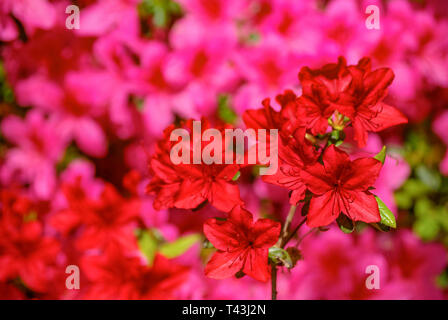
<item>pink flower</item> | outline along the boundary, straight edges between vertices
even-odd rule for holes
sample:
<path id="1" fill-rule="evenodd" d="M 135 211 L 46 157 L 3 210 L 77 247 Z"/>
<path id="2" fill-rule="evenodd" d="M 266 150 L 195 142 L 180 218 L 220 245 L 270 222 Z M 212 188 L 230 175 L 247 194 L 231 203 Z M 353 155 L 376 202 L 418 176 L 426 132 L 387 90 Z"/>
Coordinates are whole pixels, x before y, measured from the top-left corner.
<path id="1" fill-rule="evenodd" d="M 445 269 L 447 262 L 447 253 L 441 244 L 435 243 L 422 243 L 410 230 L 402 230 L 383 245 L 385 249 L 388 260 L 390 276 L 391 276 L 390 282 L 399 282 L 407 288 L 404 293 L 407 299 L 442 299 L 442 292 L 436 285 L 436 277 Z"/>
<path id="2" fill-rule="evenodd" d="M 59 133 L 67 140 L 75 140 L 79 148 L 84 152 L 95 157 L 101 157 L 105 155 L 107 150 L 107 140 L 102 128 L 95 119 L 103 115 L 105 111 L 105 101 L 104 96 L 109 93 L 96 86 L 104 79 L 100 73 L 88 72 L 77 72 L 67 73 L 61 86 L 41 76 L 37 75 L 30 78 L 19 83 L 18 88 L 19 95 L 22 96 L 21 103 L 25 105 L 31 104 L 50 113 L 50 118 L 54 121 L 58 128 Z M 45 95 L 39 94 L 44 91 L 48 93 Z"/>
<path id="3" fill-rule="evenodd" d="M 175 83 L 182 86 L 181 91 L 176 94 L 175 105 L 177 110 L 190 110 L 189 117 L 198 117 L 211 114 L 215 111 L 219 93 L 232 91 L 237 84 L 238 74 L 229 61 L 237 43 L 236 33 L 231 29 L 224 26 L 219 31 L 207 28 L 190 18 L 191 19 L 183 19 L 176 23 L 170 35 L 170 39 L 174 49 L 167 63 L 167 76 Z"/>
<path id="4" fill-rule="evenodd" d="M 170 55 L 168 48 L 164 43 L 157 41 L 149 41 L 141 45 L 139 58 L 140 60 L 140 66 L 132 71 L 134 91 L 137 96 L 143 98 L 140 113 L 143 127 L 148 134 L 158 136 L 163 130 L 174 119 L 173 111 L 174 93 L 179 90 L 168 76 L 168 63 Z M 188 110 L 183 109 L 179 106 L 180 115 L 188 114 Z"/>
<path id="5" fill-rule="evenodd" d="M 52 3 L 46 0 L 4 0 L 0 5 L 0 40 L 7 41 L 14 40 L 18 35 L 18 31 L 15 23 L 11 16 L 13 16 L 19 20 L 24 25 L 26 33 L 32 34 L 36 28 L 49 29 L 56 23 L 56 11 Z"/>
<path id="6" fill-rule="evenodd" d="M 446 111 L 439 115 L 433 123 L 433 129 L 435 133 L 439 136 L 446 145 L 447 147 L 448 148 L 448 111 Z M 447 150 L 444 159 L 440 165 L 440 169 L 443 174 L 448 175 L 448 149 Z"/>
<path id="7" fill-rule="evenodd" d="M 320 19 L 320 30 L 323 34 L 323 38 L 320 43 L 321 48 L 318 50 L 333 58 L 333 60 L 342 55 L 348 60 L 349 64 L 355 63 L 365 55 L 365 48 L 369 39 L 375 36 L 376 30 L 369 32 L 365 26 L 365 17 L 364 10 L 366 6 L 363 7 L 358 4 L 356 0 L 334 0 L 329 3 L 325 11 L 325 16 Z"/>
<path id="8" fill-rule="evenodd" d="M 19 181 L 23 183 L 31 183 L 33 192 L 38 198 L 49 199 L 53 193 L 56 186 L 55 164 L 62 158 L 66 144 L 66 140 L 62 137 L 57 125 L 54 121 L 45 119 L 43 115 L 37 111 L 30 111 L 24 119 L 12 115 L 7 117 L 1 124 L 1 130 L 3 135 L 16 146 L 8 151 L 5 158 L 5 162 L 0 172 L 2 182 L 7 184 L 15 181 Z"/>
<path id="9" fill-rule="evenodd" d="M 81 10 L 80 15 L 82 17 L 80 22 L 81 26 L 77 31 L 80 35 L 91 36 L 100 36 L 117 29 L 132 26 L 133 30 L 138 30 L 138 15 L 137 6 L 140 1 L 138 0 L 97 0 L 96 3 L 92 4 Z"/>
<path id="10" fill-rule="evenodd" d="M 318 235 L 309 237 L 304 240 L 300 248 L 304 259 L 299 261 L 297 266 L 293 271 L 292 278 L 280 279 L 279 284 L 279 292 L 290 292 L 291 294 L 282 298 L 303 299 L 438 299 L 442 297 L 442 291 L 435 286 L 435 279 L 443 270 L 446 264 L 446 254 L 442 246 L 438 244 L 424 244 L 409 231 L 405 231 L 393 234 L 380 234 L 371 229 L 364 230 L 361 234 L 355 236 L 345 234 L 334 228 Z M 378 273 L 380 289 L 367 289 L 366 284 L 367 278 L 373 271 L 366 272 L 367 266 L 375 266 Z"/>
<path id="11" fill-rule="evenodd" d="M 274 97 L 277 93 L 289 88 L 297 87 L 297 66 L 300 64 L 296 57 L 288 50 L 284 50 L 284 43 L 280 38 L 274 37 L 269 37 L 259 44 L 242 48 L 235 55 L 234 59 L 238 70 L 242 78 L 248 82 L 241 87 L 235 96 L 235 107 L 240 114 L 247 109 L 258 108 L 262 100 L 267 97 Z"/>
<path id="12" fill-rule="evenodd" d="M 323 20 L 322 13 L 318 11 L 313 1 L 300 1 L 278 0 L 263 1 L 252 1 L 252 10 L 255 14 L 252 20 L 253 26 L 248 27 L 247 32 L 260 32 L 260 38 L 278 37 L 283 43 L 282 48 L 283 49 L 308 58 L 316 57 L 316 52 L 319 51 L 319 57 L 324 56 L 326 48 L 322 47 L 323 41 L 323 35 L 321 29 L 321 20 Z"/>
<path id="13" fill-rule="evenodd" d="M 211 24 L 209 23 L 223 24 L 227 22 L 231 22 L 237 18 L 241 12 L 246 6 L 245 1 L 235 0 L 180 0 L 178 1 L 188 14 L 194 16 L 195 19 L 197 19 L 206 25 Z"/>

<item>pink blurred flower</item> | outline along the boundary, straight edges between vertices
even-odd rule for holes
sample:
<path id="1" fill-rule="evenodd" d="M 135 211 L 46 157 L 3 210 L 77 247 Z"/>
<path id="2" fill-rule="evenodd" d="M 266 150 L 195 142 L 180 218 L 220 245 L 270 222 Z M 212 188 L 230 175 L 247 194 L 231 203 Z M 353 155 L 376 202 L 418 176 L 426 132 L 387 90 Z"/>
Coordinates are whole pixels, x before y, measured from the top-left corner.
<path id="1" fill-rule="evenodd" d="M 140 1 L 138 0 L 97 0 L 96 2 L 82 9 L 80 13 L 81 18 L 80 27 L 77 31 L 78 34 L 85 36 L 100 36 L 112 31 L 124 27 L 131 26 L 136 30 L 138 27 L 138 15 L 137 6 Z"/>
<path id="2" fill-rule="evenodd" d="M 189 110 L 185 110 L 181 105 L 177 110 L 173 107 L 175 94 L 180 89 L 168 75 L 170 51 L 164 43 L 157 41 L 150 41 L 144 43 L 141 48 L 140 55 L 140 66 L 134 70 L 133 79 L 135 86 L 135 91 L 136 95 L 144 99 L 140 111 L 143 127 L 148 134 L 156 136 L 160 135 L 163 130 L 174 118 L 174 110 L 179 111 L 179 114 L 184 115 L 189 114 Z"/>
<path id="3" fill-rule="evenodd" d="M 280 279 L 279 288 L 280 292 L 291 292 L 282 298 L 295 299 L 441 299 L 442 291 L 435 286 L 435 279 L 443 270 L 446 264 L 446 254 L 441 244 L 424 244 L 408 230 L 393 234 L 379 234 L 372 229 L 365 230 L 359 235 L 347 235 L 333 228 L 328 231 L 305 239 L 302 244 L 301 249 L 304 259 L 299 261 L 297 267 L 293 270 L 292 277 L 286 280 Z M 378 266 L 380 289 L 367 289 L 366 280 L 369 275 L 366 271 L 367 266 Z"/>
<path id="4" fill-rule="evenodd" d="M 224 24 L 228 22 L 233 22 L 239 15 L 242 11 L 246 5 L 245 1 L 237 0 L 178 0 L 178 1 L 188 14 L 199 20 L 205 24 Z"/>
<path id="5" fill-rule="evenodd" d="M 35 29 L 39 28 L 44 29 L 49 29 L 56 23 L 56 11 L 53 5 L 48 0 L 3 0 L 0 6 L 0 40 L 7 41 L 14 40 L 18 35 L 18 31 L 14 21 L 10 15 L 11 15 L 18 19 L 24 26 L 25 30 L 29 35 L 33 33 Z"/>
<path id="6" fill-rule="evenodd" d="M 433 129 L 436 134 L 440 137 L 447 147 L 447 152 L 446 150 L 445 156 L 441 164 L 440 165 L 440 170 L 443 174 L 448 175 L 448 111 L 446 111 L 437 117 L 433 124 Z"/>
<path id="7" fill-rule="evenodd" d="M 361 239 L 356 240 L 352 235 L 347 235 L 334 228 L 317 236 L 306 238 L 301 247 L 304 260 L 299 261 L 290 281 L 289 288 L 278 288 L 284 292 L 292 292 L 287 298 L 298 299 L 371 299 L 378 295 L 378 290 L 370 290 L 366 288 L 365 281 L 368 276 L 365 271 L 367 266 L 376 265 L 380 270 L 380 284 L 382 289 L 380 292 L 385 290 L 385 282 L 388 270 L 385 259 L 374 245 L 374 238 L 371 232 L 363 234 Z"/>
<path id="8" fill-rule="evenodd" d="M 241 77 L 248 82 L 242 86 L 236 94 L 234 103 L 236 109 L 240 114 L 247 109 L 258 108 L 264 98 L 269 97 L 273 98 L 275 94 L 289 88 L 293 88 L 298 86 L 297 75 L 297 69 L 300 64 L 296 57 L 289 51 L 283 49 L 284 43 L 279 37 L 271 37 L 264 40 L 259 44 L 242 48 L 235 54 L 234 60 Z"/>
<path id="9" fill-rule="evenodd" d="M 5 162 L 0 172 L 2 182 L 6 184 L 18 181 L 31 184 L 33 192 L 38 198 L 49 199 L 53 193 L 57 183 L 55 169 L 55 165 L 61 159 L 66 145 L 66 141 L 62 136 L 58 128 L 58 124 L 51 119 L 47 119 L 38 111 L 33 110 L 28 113 L 25 120 L 13 115 L 9 116 L 2 121 L 1 126 L 2 134 L 11 142 L 17 146 L 8 151 L 5 158 Z"/>
<path id="10" fill-rule="evenodd" d="M 236 46 L 237 39 L 235 33 L 224 26 L 219 31 L 207 29 L 192 19 L 181 19 L 174 27 L 171 33 L 170 39 L 174 49 L 167 63 L 167 76 L 175 83 L 182 86 L 181 91 L 175 96 L 175 108 L 185 114 L 185 110 L 189 110 L 189 117 L 198 118 L 203 115 L 207 116 L 215 112 L 219 93 L 231 92 L 237 83 L 238 77 L 235 69 L 230 64 L 231 55 Z"/>
<path id="11" fill-rule="evenodd" d="M 411 231 L 403 229 L 382 243 L 389 265 L 390 283 L 399 283 L 404 287 L 403 294 L 406 299 L 443 299 L 442 291 L 436 285 L 436 278 L 445 268 L 448 260 L 446 252 L 442 245 L 437 243 L 422 243 Z"/>

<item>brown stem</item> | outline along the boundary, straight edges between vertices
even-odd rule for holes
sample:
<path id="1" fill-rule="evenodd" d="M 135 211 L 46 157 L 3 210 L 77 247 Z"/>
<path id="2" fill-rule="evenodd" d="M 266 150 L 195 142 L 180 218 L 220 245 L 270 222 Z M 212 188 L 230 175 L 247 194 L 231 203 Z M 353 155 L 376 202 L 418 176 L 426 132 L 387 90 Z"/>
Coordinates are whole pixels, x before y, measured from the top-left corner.
<path id="1" fill-rule="evenodd" d="M 283 249 L 286 245 L 292 238 L 296 233 L 303 225 L 306 221 L 306 216 L 297 226 L 294 230 L 290 233 L 289 234 L 283 242 L 282 247 Z"/>
<path id="2" fill-rule="evenodd" d="M 288 230 L 290 225 L 292 221 L 297 208 L 295 205 L 291 205 L 290 209 L 287 216 L 280 238 L 277 244 L 279 247 L 283 247 L 284 240 L 288 237 Z"/>
<path id="3" fill-rule="evenodd" d="M 273 300 L 277 300 L 277 268 L 275 263 L 271 263 L 271 299 Z"/>
<path id="4" fill-rule="evenodd" d="M 306 237 L 314 232 L 320 231 L 319 230 L 318 228 L 314 228 L 312 229 L 311 229 L 300 238 L 298 240 L 296 244 L 296 246 L 299 246 L 300 244 Z"/>

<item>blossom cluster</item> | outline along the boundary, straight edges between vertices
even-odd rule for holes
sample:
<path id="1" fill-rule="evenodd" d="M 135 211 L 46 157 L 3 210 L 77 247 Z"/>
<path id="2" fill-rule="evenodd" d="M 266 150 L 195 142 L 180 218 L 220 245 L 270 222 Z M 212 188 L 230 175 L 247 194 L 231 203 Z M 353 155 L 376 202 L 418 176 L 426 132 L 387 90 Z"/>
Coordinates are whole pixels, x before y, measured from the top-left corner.
<path id="1" fill-rule="evenodd" d="M 395 1 L 333 0 L 329 1 L 255 0 L 52 0 L 2 0 L 0 12 L 0 297 L 8 299 L 225 299 L 270 298 L 271 266 L 278 268 L 277 285 L 280 298 L 329 299 L 383 299 L 444 298 L 447 294 L 434 283 L 446 267 L 446 252 L 441 243 L 422 243 L 413 205 L 406 208 L 393 192 L 422 176 L 412 161 L 432 166 L 441 182 L 448 173 L 448 94 L 448 20 L 445 1 Z M 202 129 L 213 128 L 223 131 L 228 128 L 278 129 L 278 171 L 260 178 L 256 164 L 173 164 L 169 154 L 176 142 L 169 139 L 175 128 L 191 129 L 193 119 L 202 121 Z M 434 148 L 434 160 L 413 160 L 411 133 L 424 127 Z M 367 265 L 377 265 L 381 271 L 381 290 L 369 290 L 364 287 Z M 373 4 L 380 8 L 380 30 L 366 29 L 365 6 Z M 66 29 L 67 5 L 80 7 L 80 29 Z M 380 233 L 366 224 L 385 230 L 385 211 L 400 229 L 415 229 Z M 67 266 L 79 267 L 79 289 L 72 289 L 68 280 Z M 443 182 L 432 191 L 431 199 L 444 199 Z M 444 242 L 442 230 L 430 240 Z M 307 223 L 296 233 L 289 233 L 303 221 Z M 297 214 L 288 219 L 291 206 Z M 436 223 L 444 225 L 442 212 Z"/>

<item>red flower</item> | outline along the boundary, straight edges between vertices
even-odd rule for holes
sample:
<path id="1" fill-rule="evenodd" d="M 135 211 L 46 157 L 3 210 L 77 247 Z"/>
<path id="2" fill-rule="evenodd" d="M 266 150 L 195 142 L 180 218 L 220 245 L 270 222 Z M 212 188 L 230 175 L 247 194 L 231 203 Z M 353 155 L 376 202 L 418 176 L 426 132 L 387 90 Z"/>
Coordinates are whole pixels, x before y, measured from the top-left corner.
<path id="1" fill-rule="evenodd" d="M 350 83 L 351 78 L 346 66 L 346 60 L 342 57 L 340 57 L 337 64 L 328 64 L 319 69 L 313 70 L 307 67 L 302 68 L 299 73 L 299 77 L 302 87 L 302 96 L 297 99 L 298 109 L 298 117 L 300 124 L 310 130 L 312 134 L 324 134 L 328 127 L 328 119 L 338 107 L 339 111 L 343 112 L 342 108 L 337 106 L 337 102 L 341 93 L 347 89 Z"/>
<path id="2" fill-rule="evenodd" d="M 240 168 L 240 166 L 235 164 L 182 164 L 174 164 L 170 158 L 170 152 L 172 148 L 177 142 L 170 141 L 170 137 L 171 133 L 176 127 L 173 124 L 164 131 L 164 138 L 157 145 L 155 154 L 150 161 L 150 171 L 152 175 L 152 179 L 147 187 L 146 191 L 151 194 L 155 194 L 154 208 L 157 210 L 176 207 L 183 209 L 195 209 L 205 201 L 209 201 L 213 206 L 220 210 L 227 212 L 231 210 L 235 205 L 241 205 L 242 201 L 240 198 L 238 186 L 232 180 Z M 192 144 L 193 128 L 193 120 L 188 120 L 182 128 L 189 130 Z M 209 123 L 205 120 L 201 120 L 201 127 L 202 132 L 210 127 Z M 225 143 L 224 134 L 222 134 L 222 146 L 225 147 Z M 209 143 L 202 142 L 202 149 Z M 191 145 L 189 150 L 194 150 Z M 194 159 L 191 155 L 190 159 Z"/>
<path id="3" fill-rule="evenodd" d="M 144 265 L 139 257 L 135 257 L 125 256 L 117 246 L 110 246 L 103 254 L 96 256 L 85 256 L 82 260 L 81 265 L 81 269 L 86 275 L 90 283 L 90 287 L 84 299 L 121 299 L 125 300 L 132 299 L 171 299 L 175 298 L 175 290 L 188 278 L 188 268 L 183 266 L 178 265 L 160 255 L 156 255 L 154 260 L 152 266 Z"/>
<path id="4" fill-rule="evenodd" d="M 305 195 L 306 187 L 301 178 L 300 173 L 305 165 L 310 165 L 316 162 L 318 157 L 318 153 L 314 147 L 309 141 L 305 139 L 305 129 L 303 128 L 296 131 L 293 137 L 290 137 L 288 141 L 279 141 L 279 166 L 277 172 L 272 175 L 266 175 L 261 178 L 265 182 L 284 187 L 292 191 L 290 197 L 290 204 L 296 205 L 298 201 L 302 200 Z"/>
<path id="5" fill-rule="evenodd" d="M 331 145 L 323 154 L 323 164 L 317 163 L 311 166 L 306 166 L 301 173 L 301 178 L 308 188 L 314 195 L 311 200 L 307 221 L 308 226 L 312 227 L 325 226 L 332 223 L 342 212 L 354 221 L 363 221 L 369 223 L 378 222 L 381 220 L 377 203 L 374 197 L 369 190 L 373 185 L 379 174 L 382 166 L 381 162 L 373 158 L 362 158 L 352 161 L 349 158 L 348 154 Z"/>
<path id="6" fill-rule="evenodd" d="M 298 113 L 297 98 L 295 94 L 287 89 L 283 95 L 279 95 L 275 98 L 281 107 L 280 111 L 275 111 L 270 105 L 270 99 L 264 99 L 263 104 L 264 108 L 256 110 L 247 110 L 242 116 L 247 127 L 255 129 L 278 129 L 281 138 L 278 142 L 278 169 L 276 173 L 272 175 L 265 175 L 261 178 L 265 182 L 284 187 L 292 191 L 290 199 L 290 203 L 295 205 L 300 200 L 304 198 L 306 187 L 302 182 L 300 176 L 300 172 L 305 164 L 312 164 L 317 160 L 318 154 L 316 150 L 309 141 L 305 139 L 306 128 L 299 127 L 300 119 L 296 118 Z M 329 122 L 325 119 L 327 126 Z"/>
<path id="7" fill-rule="evenodd" d="M 263 107 L 262 109 L 246 110 L 243 115 L 243 120 L 248 128 L 259 129 L 278 129 L 281 136 L 286 137 L 297 128 L 297 102 L 296 104 L 297 96 L 290 90 L 285 90 L 284 94 L 277 95 L 276 100 L 281 107 L 280 111 L 276 111 L 271 107 L 269 98 L 264 99 L 262 103 Z"/>
<path id="8" fill-rule="evenodd" d="M 397 109 L 383 102 L 387 94 L 387 89 L 394 79 L 394 75 L 391 69 L 387 68 L 382 68 L 371 71 L 371 60 L 368 58 L 362 58 L 356 66 L 350 66 L 347 68 L 352 78 L 349 88 L 341 95 L 338 101 L 339 111 L 350 118 L 355 131 L 355 139 L 360 147 L 365 147 L 367 140 L 367 132 L 378 132 L 395 125 L 407 123 L 407 118 Z"/>
<path id="9" fill-rule="evenodd" d="M 208 239 L 218 250 L 212 257 L 205 268 L 205 272 L 208 277 L 218 279 L 222 279 L 233 276 L 240 271 L 260 281 L 267 281 L 270 277 L 268 265 L 268 249 L 277 242 L 280 232 L 280 223 L 267 219 L 260 219 L 254 222 L 252 214 L 238 205 L 229 214 L 229 218 L 225 221 L 214 219 L 207 220 L 204 225 L 204 233 Z"/>
<path id="10" fill-rule="evenodd" d="M 56 265 L 56 258 L 60 251 L 60 247 L 59 243 L 56 239 L 44 235 L 42 225 L 39 221 L 35 220 L 38 217 L 33 217 L 31 202 L 23 197 L 4 191 L 1 195 L 0 230 L 0 281 L 13 280 L 19 277 L 30 288 L 35 291 L 42 292 L 46 290 L 49 281 Z"/>
<path id="11" fill-rule="evenodd" d="M 387 94 L 387 88 L 392 83 L 394 75 L 390 68 L 380 68 L 371 72 L 371 60 L 367 58 L 361 59 L 356 66 L 347 66 L 344 58 L 340 57 L 337 64 L 328 64 L 319 69 L 312 70 L 307 67 L 302 68 L 299 74 L 303 93 L 301 97 L 297 99 L 299 124 L 310 130 L 312 134 L 324 134 L 328 126 L 328 119 L 336 110 L 350 119 L 355 131 L 355 139 L 361 148 L 366 145 L 367 137 L 367 132 L 378 132 L 395 125 L 407 123 L 407 118 L 397 109 L 383 102 Z"/>
<path id="12" fill-rule="evenodd" d="M 128 199 L 121 196 L 117 191 L 113 185 L 106 183 L 102 192 L 98 199 L 92 199 L 87 197 L 84 191 L 80 186 L 79 181 L 74 185 L 63 185 L 64 193 L 69 203 L 69 207 L 56 213 L 52 218 L 51 222 L 54 227 L 66 234 L 80 227 L 80 233 L 76 243 L 79 249 L 83 250 L 93 248 L 103 248 L 112 243 L 121 245 L 122 247 L 131 249 L 136 247 L 136 240 L 134 234 L 135 227 L 133 224 L 138 218 L 140 211 L 140 200 L 136 198 L 132 198 Z"/>

